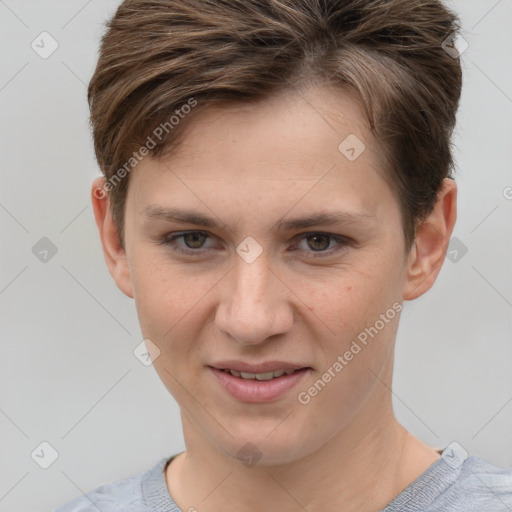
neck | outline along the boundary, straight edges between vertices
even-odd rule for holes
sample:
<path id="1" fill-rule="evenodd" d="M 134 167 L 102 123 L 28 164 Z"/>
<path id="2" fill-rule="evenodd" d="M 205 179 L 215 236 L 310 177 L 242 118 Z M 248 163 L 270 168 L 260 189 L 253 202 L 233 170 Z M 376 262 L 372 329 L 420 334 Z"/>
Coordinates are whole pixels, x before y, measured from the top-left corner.
<path id="1" fill-rule="evenodd" d="M 212 512 L 228 508 L 244 512 L 253 512 L 257 510 L 277 510 L 288 512 L 307 510 L 342 510 L 346 512 L 376 512 L 383 508 L 439 458 L 439 454 L 426 446 L 406 431 L 396 420 L 390 405 L 386 412 L 376 418 L 374 410 L 363 411 L 350 426 L 350 432 L 341 431 L 317 450 L 301 459 L 281 465 L 247 467 L 239 461 L 227 456 L 213 445 L 195 429 L 193 423 L 183 414 L 183 422 L 187 451 L 181 454 L 167 467 L 166 476 L 169 492 L 182 510 L 197 509 L 203 512 Z"/>

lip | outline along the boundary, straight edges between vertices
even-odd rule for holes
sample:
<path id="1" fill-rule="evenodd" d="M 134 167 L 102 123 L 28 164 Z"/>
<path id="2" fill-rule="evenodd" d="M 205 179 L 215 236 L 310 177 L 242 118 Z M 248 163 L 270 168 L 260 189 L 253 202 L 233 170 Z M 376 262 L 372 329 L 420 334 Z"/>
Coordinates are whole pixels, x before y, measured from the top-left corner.
<path id="1" fill-rule="evenodd" d="M 303 368 L 311 368 L 306 365 L 299 363 L 293 363 L 276 360 L 267 361 L 257 364 L 250 364 L 237 360 L 225 360 L 208 366 L 218 369 L 229 369 L 247 373 L 262 373 L 279 370 L 297 370 Z"/>
<path id="2" fill-rule="evenodd" d="M 236 399 L 242 402 L 253 403 L 262 403 L 275 401 L 284 395 L 294 387 L 313 370 L 306 366 L 290 375 L 286 375 L 266 381 L 261 381 L 236 377 L 225 371 L 215 367 L 209 366 L 208 368 L 213 374 L 223 389 Z M 269 369 L 293 369 L 293 366 L 286 368 L 282 366 L 273 366 Z M 251 371 L 243 369 L 241 371 L 252 373 L 264 373 L 265 370 Z M 246 365 L 241 368 L 255 368 L 255 365 Z"/>

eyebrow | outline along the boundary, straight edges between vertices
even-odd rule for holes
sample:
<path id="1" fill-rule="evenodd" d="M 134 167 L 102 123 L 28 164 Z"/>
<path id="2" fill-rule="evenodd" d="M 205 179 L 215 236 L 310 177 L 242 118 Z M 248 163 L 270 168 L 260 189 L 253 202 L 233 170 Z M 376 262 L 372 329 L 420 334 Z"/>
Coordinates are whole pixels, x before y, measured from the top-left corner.
<path id="1" fill-rule="evenodd" d="M 361 211 L 349 212 L 339 211 L 324 213 L 320 213 L 305 217 L 286 219 L 282 219 L 274 224 L 277 231 L 288 231 L 307 228 L 319 225 L 352 224 L 353 223 L 368 223 L 377 217 L 373 214 L 365 210 Z M 198 225 L 210 228 L 216 228 L 227 227 L 213 217 L 194 211 L 176 208 L 166 208 L 154 205 L 149 205 L 143 211 L 144 216 L 149 220 L 163 220 L 169 222 L 178 222 Z"/>

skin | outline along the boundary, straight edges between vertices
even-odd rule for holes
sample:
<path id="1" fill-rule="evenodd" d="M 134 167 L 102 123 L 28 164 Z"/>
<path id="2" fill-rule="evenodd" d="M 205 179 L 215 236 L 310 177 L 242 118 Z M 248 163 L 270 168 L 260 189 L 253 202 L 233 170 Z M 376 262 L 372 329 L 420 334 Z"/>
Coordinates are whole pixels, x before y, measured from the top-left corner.
<path id="1" fill-rule="evenodd" d="M 104 178 L 95 179 L 91 190 L 95 216 L 108 269 L 120 289 L 135 301 L 142 334 L 162 351 L 153 364 L 159 376 L 180 407 L 186 448 L 165 470 L 168 490 L 182 510 L 295 511 L 312 510 L 379 511 L 440 457 L 438 453 L 405 431 L 392 414 L 391 389 L 394 347 L 399 313 L 305 406 L 297 401 L 298 392 L 308 390 L 349 347 L 354 339 L 396 303 L 416 299 L 431 288 L 441 268 L 456 218 L 456 184 L 446 178 L 431 215 L 419 226 L 411 252 L 406 253 L 398 201 L 386 181 L 376 140 L 366 128 L 360 108 L 349 94 L 316 84 L 301 90 L 283 92 L 257 104 L 234 104 L 205 109 L 188 127 L 179 152 L 157 160 L 147 157 L 131 172 L 126 206 L 124 250 L 121 246 L 109 211 L 108 198 L 98 199 L 93 191 L 104 184 Z M 226 394 L 206 366 L 228 357 L 252 363 L 274 359 L 289 361 L 314 368 L 302 383 L 277 400 L 266 404 L 243 403 Z M 280 220 L 342 210 L 351 212 L 364 210 L 372 216 L 363 221 L 278 232 L 275 225 Z M 144 217 L 148 205 L 183 208 L 214 217 L 220 224 L 215 228 Z M 176 240 L 176 247 L 205 252 L 201 255 L 185 255 L 159 242 L 167 235 L 188 230 L 207 231 L 208 238 Z M 349 161 L 337 148 L 353 132 L 367 147 L 355 161 Z M 238 245 L 250 235 L 264 252 L 250 265 L 235 252 Z M 236 458 L 239 450 L 250 441 L 262 457 L 250 468 Z M 335 239 L 309 236 L 317 231 L 349 239 L 340 246 Z"/>

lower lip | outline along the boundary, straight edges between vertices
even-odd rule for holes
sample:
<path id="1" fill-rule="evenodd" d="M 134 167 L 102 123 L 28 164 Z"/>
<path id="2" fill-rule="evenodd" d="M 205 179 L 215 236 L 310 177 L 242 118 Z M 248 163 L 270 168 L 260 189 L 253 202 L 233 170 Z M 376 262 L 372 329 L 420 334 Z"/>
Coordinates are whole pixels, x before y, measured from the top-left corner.
<path id="1" fill-rule="evenodd" d="M 227 372 L 211 367 L 209 368 L 217 378 L 224 389 L 235 398 L 244 402 L 258 403 L 274 401 L 279 398 L 296 385 L 310 372 L 309 368 L 299 370 L 290 375 L 284 375 L 280 377 L 265 381 L 261 381 L 254 379 L 243 379 L 240 377 L 236 377 Z"/>

